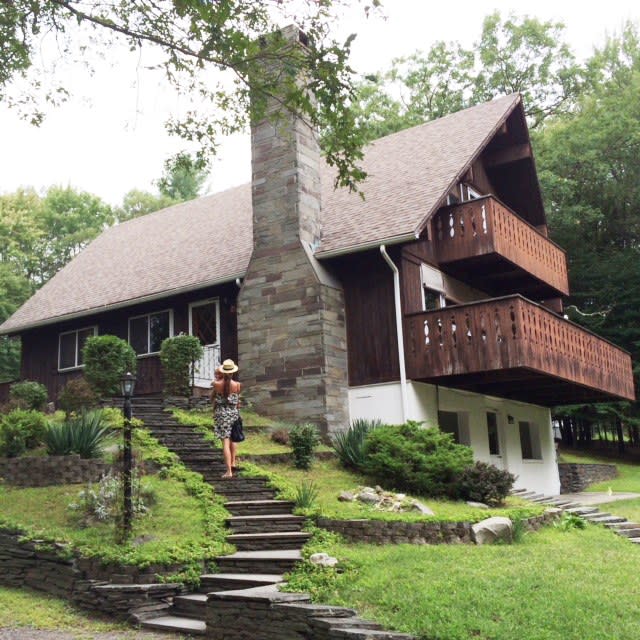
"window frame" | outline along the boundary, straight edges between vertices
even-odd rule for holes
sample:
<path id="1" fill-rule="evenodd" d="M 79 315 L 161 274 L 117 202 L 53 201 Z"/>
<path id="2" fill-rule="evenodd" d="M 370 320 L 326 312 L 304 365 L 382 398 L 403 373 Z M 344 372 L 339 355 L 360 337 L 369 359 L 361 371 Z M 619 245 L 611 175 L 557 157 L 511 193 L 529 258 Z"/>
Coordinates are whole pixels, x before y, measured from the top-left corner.
<path id="1" fill-rule="evenodd" d="M 98 335 L 98 325 L 91 325 L 68 331 L 59 332 L 58 337 L 57 372 L 66 372 L 81 369 L 85 367 L 85 363 L 78 364 L 79 351 L 78 346 L 78 334 L 83 331 L 92 330 L 94 336 Z M 61 367 L 61 346 L 62 336 L 75 334 L 75 350 L 74 365 L 67 367 Z"/>
<path id="2" fill-rule="evenodd" d="M 518 428 L 520 444 L 521 456 L 523 462 L 542 462 L 544 458 L 542 452 L 542 444 L 540 430 L 538 424 L 529 420 L 518 420 Z M 527 425 L 527 433 L 529 441 L 529 448 L 531 453 L 531 457 L 525 457 L 525 451 L 523 447 L 523 425 Z"/>
<path id="3" fill-rule="evenodd" d="M 158 355 L 161 351 L 150 351 L 151 345 L 150 318 L 153 316 L 168 313 L 169 315 L 169 334 L 167 337 L 174 337 L 174 324 L 173 309 L 170 308 L 160 310 L 128 317 L 127 326 L 128 331 L 127 336 L 127 341 L 131 347 L 131 321 L 143 318 L 147 319 L 146 325 L 147 351 L 143 353 L 136 353 L 136 358 L 141 358 Z"/>

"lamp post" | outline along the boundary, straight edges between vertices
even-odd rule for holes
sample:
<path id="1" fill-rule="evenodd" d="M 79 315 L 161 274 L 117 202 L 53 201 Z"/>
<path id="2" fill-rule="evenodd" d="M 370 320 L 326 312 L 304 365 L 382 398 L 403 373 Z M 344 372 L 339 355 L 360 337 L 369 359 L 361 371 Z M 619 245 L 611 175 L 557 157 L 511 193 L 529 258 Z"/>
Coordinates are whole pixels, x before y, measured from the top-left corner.
<path id="1" fill-rule="evenodd" d="M 124 425 L 123 434 L 124 438 L 123 461 L 123 495 L 124 499 L 123 520 L 123 538 L 125 541 L 129 539 L 131 532 L 133 511 L 132 506 L 132 430 L 131 426 L 132 410 L 131 400 L 134 391 L 136 379 L 134 375 L 128 372 L 121 378 L 121 389 L 124 400 L 123 410 L 124 420 Z"/>

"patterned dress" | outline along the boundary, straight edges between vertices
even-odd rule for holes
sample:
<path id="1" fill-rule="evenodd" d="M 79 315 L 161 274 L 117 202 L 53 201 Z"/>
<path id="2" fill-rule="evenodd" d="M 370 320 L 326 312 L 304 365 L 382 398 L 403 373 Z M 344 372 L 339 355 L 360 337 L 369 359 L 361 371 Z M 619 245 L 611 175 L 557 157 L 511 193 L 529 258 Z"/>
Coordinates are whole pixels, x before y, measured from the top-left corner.
<path id="1" fill-rule="evenodd" d="M 232 426 L 240 416 L 238 407 L 239 397 L 239 393 L 230 393 L 228 397 L 219 394 L 215 394 L 214 399 L 214 431 L 217 437 L 221 439 L 230 438 L 231 430 Z"/>

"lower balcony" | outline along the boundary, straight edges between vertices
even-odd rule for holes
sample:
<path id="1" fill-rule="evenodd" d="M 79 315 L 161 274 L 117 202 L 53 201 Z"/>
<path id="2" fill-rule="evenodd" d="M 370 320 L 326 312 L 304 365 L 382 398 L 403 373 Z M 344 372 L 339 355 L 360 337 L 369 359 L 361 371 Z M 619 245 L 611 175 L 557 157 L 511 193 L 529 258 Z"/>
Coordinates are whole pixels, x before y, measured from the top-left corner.
<path id="1" fill-rule="evenodd" d="M 631 359 L 628 353 L 577 325 L 518 295 L 448 307 L 438 310 L 405 315 L 405 331 L 407 376 L 412 379 L 546 406 L 635 399 Z"/>

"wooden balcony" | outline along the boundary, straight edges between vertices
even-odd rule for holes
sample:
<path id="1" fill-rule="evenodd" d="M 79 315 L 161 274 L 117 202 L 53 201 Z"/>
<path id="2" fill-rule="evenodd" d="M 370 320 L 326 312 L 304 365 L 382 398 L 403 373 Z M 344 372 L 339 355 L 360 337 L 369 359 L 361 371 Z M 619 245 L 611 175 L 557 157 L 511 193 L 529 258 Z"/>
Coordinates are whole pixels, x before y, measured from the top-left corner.
<path id="1" fill-rule="evenodd" d="M 502 295 L 512 293 L 521 293 L 538 300 L 569 294 L 567 266 L 565 252 L 536 229 L 491 195 L 440 210 L 434 220 L 434 230 L 437 258 L 443 270 L 491 295 Z"/>
<path id="2" fill-rule="evenodd" d="M 631 359 L 628 353 L 577 325 L 518 295 L 448 307 L 440 310 L 408 314 L 405 318 L 407 376 L 412 379 L 548 406 L 635 398 Z"/>

